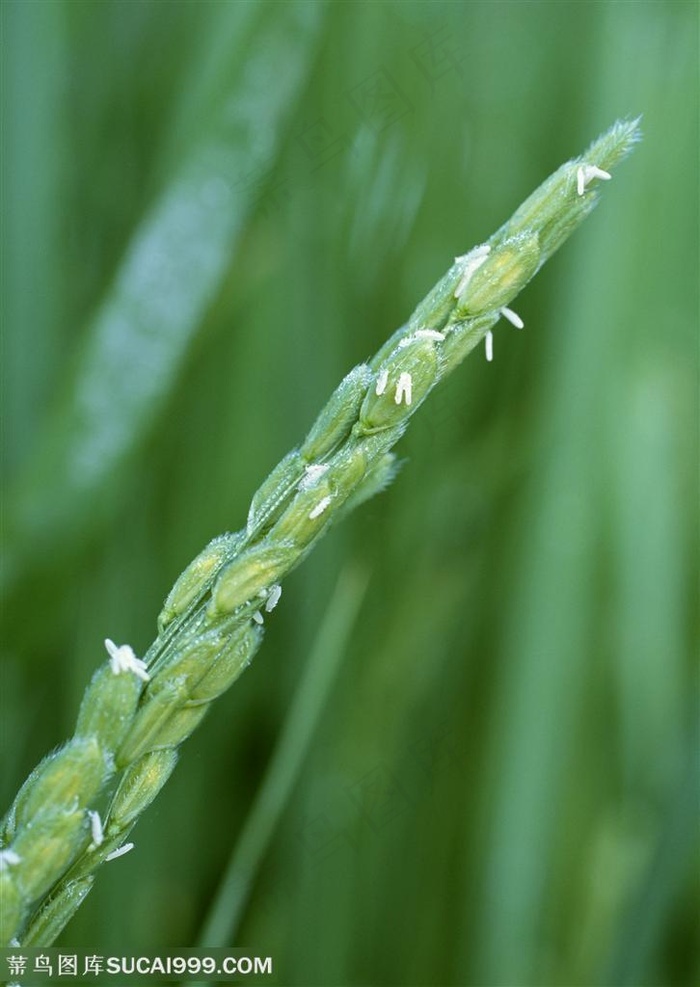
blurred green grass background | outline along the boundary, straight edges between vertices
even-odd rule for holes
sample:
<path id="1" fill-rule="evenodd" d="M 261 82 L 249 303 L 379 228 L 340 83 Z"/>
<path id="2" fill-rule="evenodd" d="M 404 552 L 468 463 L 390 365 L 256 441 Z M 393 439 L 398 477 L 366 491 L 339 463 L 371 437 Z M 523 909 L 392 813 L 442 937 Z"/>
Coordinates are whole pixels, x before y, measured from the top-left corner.
<path id="1" fill-rule="evenodd" d="M 273 958 L 280 984 L 665 987 L 700 983 L 697 700 L 698 6 L 687 2 L 489 3 L 5 2 L 2 6 L 3 64 L 2 298 L 3 516 L 2 794 L 5 804 L 40 757 L 71 734 L 82 690 L 103 655 L 105 635 L 146 651 L 162 600 L 178 573 L 211 536 L 243 525 L 250 495 L 278 459 L 300 439 L 334 385 L 398 326 L 453 259 L 490 234 L 543 178 L 620 116 L 643 114 L 644 142 L 611 182 L 595 215 L 517 301 L 527 331 L 497 330 L 492 366 L 477 351 L 418 414 L 400 449 L 406 462 L 396 484 L 337 529 L 289 580 L 258 659 L 183 749 L 177 772 L 135 832 L 136 852 L 108 866 L 63 940 L 104 952 L 194 944 L 262 780 L 339 576 L 351 564 L 370 575 L 367 593 L 288 803 L 265 851 L 234 941 Z"/>

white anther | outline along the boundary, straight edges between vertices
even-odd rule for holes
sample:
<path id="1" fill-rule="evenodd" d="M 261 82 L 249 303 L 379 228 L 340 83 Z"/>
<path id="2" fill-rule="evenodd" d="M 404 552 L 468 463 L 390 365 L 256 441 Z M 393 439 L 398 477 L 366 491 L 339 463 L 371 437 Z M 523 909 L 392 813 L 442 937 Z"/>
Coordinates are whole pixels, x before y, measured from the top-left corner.
<path id="1" fill-rule="evenodd" d="M 398 406 L 404 399 L 407 406 L 411 405 L 412 401 L 412 377 L 410 373 L 406 372 L 402 372 L 397 383 L 395 395 L 395 402 Z"/>
<path id="2" fill-rule="evenodd" d="M 92 843 L 95 847 L 99 846 L 104 840 L 104 835 L 102 823 L 99 812 L 89 810 L 87 814 L 89 818 L 91 831 Z"/>
<path id="3" fill-rule="evenodd" d="M 500 314 L 510 322 L 514 326 L 519 329 L 524 329 L 524 323 L 520 316 L 512 310 L 506 307 L 502 307 L 500 310 Z"/>
<path id="4" fill-rule="evenodd" d="M 306 467 L 304 475 L 299 483 L 299 489 L 304 490 L 310 489 L 327 471 L 330 467 L 326 464 L 311 464 Z"/>
<path id="5" fill-rule="evenodd" d="M 581 165 L 577 171 L 577 191 L 579 196 L 583 195 L 586 187 L 592 179 L 597 178 L 603 180 L 610 180 L 612 176 L 606 171 L 594 165 Z"/>
<path id="6" fill-rule="evenodd" d="M 266 612 L 271 612 L 277 606 L 282 594 L 282 587 L 278 584 L 274 584 L 270 587 L 265 606 Z"/>
<path id="7" fill-rule="evenodd" d="M 264 624 L 264 619 L 262 613 L 259 611 L 257 611 L 252 614 L 252 620 L 256 623 L 260 625 Z"/>
<path id="8" fill-rule="evenodd" d="M 491 330 L 487 330 L 485 337 L 485 342 L 486 360 L 490 363 L 493 359 L 493 334 Z"/>
<path id="9" fill-rule="evenodd" d="M 475 248 L 467 254 L 454 259 L 458 262 L 464 262 L 465 266 L 459 281 L 452 296 L 459 299 L 466 289 L 472 277 L 479 267 L 483 265 L 491 251 L 490 245 L 484 244 Z"/>
<path id="10" fill-rule="evenodd" d="M 331 496 L 324 496 L 309 514 L 309 519 L 313 520 L 322 515 L 329 506 L 331 502 Z"/>
<path id="11" fill-rule="evenodd" d="M 402 349 L 408 346 L 416 339 L 425 339 L 439 342 L 445 340 L 445 334 L 434 330 L 426 329 L 418 330 L 403 339 L 399 344 L 397 348 Z"/>
<path id="12" fill-rule="evenodd" d="M 117 646 L 109 639 L 105 639 L 105 646 L 110 656 L 110 664 L 112 672 L 116 675 L 126 671 L 131 671 L 144 681 L 149 681 L 150 677 L 146 669 L 146 665 L 144 661 L 137 658 L 132 648 L 128 645 Z"/>
<path id="13" fill-rule="evenodd" d="M 424 330 L 418 330 L 413 334 L 415 338 L 422 338 L 437 341 L 443 341 L 445 338 L 445 334 L 435 330 L 426 329 Z"/>
<path id="14" fill-rule="evenodd" d="M 388 382 L 388 370 L 384 369 L 378 374 L 375 390 L 375 395 L 380 396 L 385 392 Z"/>
<path id="15" fill-rule="evenodd" d="M 487 244 L 482 244 L 473 248 L 465 254 L 455 257 L 455 262 L 458 263 L 466 261 L 468 259 L 475 259 L 479 257 L 487 257 L 491 250 L 491 246 Z"/>
<path id="16" fill-rule="evenodd" d="M 110 861 L 116 859 L 128 853 L 133 849 L 135 844 L 132 842 L 128 842 L 117 848 L 105 856 L 104 861 Z"/>
<path id="17" fill-rule="evenodd" d="M 10 866 L 15 866 L 21 862 L 21 857 L 14 851 L 10 849 L 3 850 L 0 850 L 0 873 L 4 872 Z"/>

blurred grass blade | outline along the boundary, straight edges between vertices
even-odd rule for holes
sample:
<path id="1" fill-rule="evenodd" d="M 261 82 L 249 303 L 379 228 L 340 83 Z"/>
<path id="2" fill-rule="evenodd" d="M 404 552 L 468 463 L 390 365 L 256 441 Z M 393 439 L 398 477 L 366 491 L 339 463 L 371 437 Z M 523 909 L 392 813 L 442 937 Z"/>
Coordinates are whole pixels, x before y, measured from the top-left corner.
<path id="1" fill-rule="evenodd" d="M 91 323 L 72 383 L 55 413 L 35 457 L 20 482 L 19 496 L 8 505 L 7 529 L 18 557 L 6 558 L 10 580 L 26 554 L 69 537 L 78 523 L 83 531 L 95 515 L 97 503 L 129 455 L 145 437 L 154 418 L 165 403 L 208 306 L 227 271 L 245 223 L 255 205 L 265 176 L 275 159 L 288 118 L 310 69 L 323 7 L 315 4 L 289 4 L 265 11 L 252 32 L 237 39 L 245 51 L 229 54 L 239 73 L 214 118 L 158 196 L 132 238 L 112 284 Z"/>
<path id="2" fill-rule="evenodd" d="M 199 943 L 204 946 L 222 946 L 234 941 L 253 881 L 271 838 L 293 790 L 320 717 L 337 674 L 364 597 L 368 581 L 367 575 L 361 570 L 349 568 L 342 573 L 317 636 L 302 680 L 298 688 L 258 794 L 249 814 L 203 925 Z"/>
<path id="3" fill-rule="evenodd" d="M 0 300 L 0 323 L 3 327 L 0 393 L 4 420 L 13 426 L 3 428 L 0 467 L 5 477 L 18 468 L 35 433 L 47 394 L 55 381 L 59 345 L 56 335 L 57 315 L 61 308 L 64 286 L 58 261 L 64 204 L 61 193 L 65 178 L 67 135 L 65 107 L 62 96 L 67 64 L 65 11 L 60 4 L 33 5 L 7 1 L 2 7 L 3 66 L 0 90 L 3 133 L 2 179 L 0 183 L 3 291 Z M 27 73 L 30 62 L 34 69 Z"/>
<path id="4" fill-rule="evenodd" d="M 596 553 L 601 538 L 596 437 L 600 434 L 600 370 L 609 341 L 603 298 L 595 291 L 616 248 L 613 238 L 578 259 L 576 283 L 568 286 L 570 300 L 559 314 L 559 324 L 567 329 L 556 338 L 557 353 L 542 384 L 543 396 L 537 428 L 548 452 L 539 465 L 523 507 L 519 552 L 505 624 L 504 650 L 506 663 L 493 739 L 491 773 L 493 784 L 489 847 L 485 855 L 485 888 L 479 974 L 485 982 L 533 984 L 535 970 L 542 968 L 538 930 L 547 920 L 550 897 L 548 860 L 560 826 L 556 808 L 566 802 L 567 768 L 575 757 L 573 720 L 585 681 L 587 664 L 595 650 Z"/>
<path id="5" fill-rule="evenodd" d="M 698 793 L 700 789 L 698 710 L 696 702 L 692 711 L 693 721 L 686 734 L 685 772 L 666 804 L 667 810 L 652 856 L 626 911 L 619 922 L 617 936 L 609 963 L 598 982 L 601 986 L 610 984 L 631 987 L 650 982 L 648 972 L 659 968 L 662 955 L 665 925 L 688 887 L 688 901 L 695 910 L 697 928 L 698 893 L 700 880 L 698 840 Z M 696 951 L 694 964 L 700 974 L 700 958 Z"/>

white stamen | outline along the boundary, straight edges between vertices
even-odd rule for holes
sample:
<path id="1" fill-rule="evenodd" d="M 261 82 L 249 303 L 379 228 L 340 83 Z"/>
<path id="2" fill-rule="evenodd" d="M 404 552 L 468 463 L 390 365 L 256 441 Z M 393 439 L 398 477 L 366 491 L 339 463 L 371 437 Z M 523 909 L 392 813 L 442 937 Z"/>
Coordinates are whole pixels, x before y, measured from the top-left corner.
<path id="1" fill-rule="evenodd" d="M 265 607 L 266 612 L 271 612 L 277 606 L 282 594 L 282 587 L 278 584 L 273 584 L 270 588 Z"/>
<path id="2" fill-rule="evenodd" d="M 459 299 L 466 289 L 472 277 L 479 267 L 483 265 L 491 251 L 490 245 L 484 244 L 475 248 L 467 254 L 454 259 L 458 262 L 465 261 L 465 266 L 460 279 L 454 291 L 453 296 Z"/>
<path id="3" fill-rule="evenodd" d="M 21 861 L 21 857 L 14 851 L 10 849 L 6 849 L 4 850 L 0 850 L 0 873 L 4 872 L 10 866 L 18 865 Z"/>
<path id="4" fill-rule="evenodd" d="M 388 382 L 388 370 L 384 369 L 379 374 L 377 380 L 375 390 L 375 395 L 380 396 L 385 392 Z"/>
<path id="5" fill-rule="evenodd" d="M 104 835 L 102 823 L 99 813 L 100 812 L 88 810 L 88 815 L 90 822 L 92 842 L 95 847 L 99 846 L 104 841 Z"/>
<path id="6" fill-rule="evenodd" d="M 131 671 L 144 681 L 149 681 L 150 676 L 146 670 L 146 663 L 142 660 L 137 658 L 132 648 L 128 645 L 117 646 L 109 639 L 105 639 L 105 646 L 110 656 L 110 664 L 112 672 L 116 675 L 126 671 Z"/>
<path id="7" fill-rule="evenodd" d="M 597 178 L 601 180 L 610 180 L 612 176 L 606 171 L 594 165 L 581 165 L 577 171 L 577 191 L 579 196 L 583 195 L 586 187 L 592 179 Z"/>
<path id="8" fill-rule="evenodd" d="M 331 502 L 331 496 L 324 496 L 321 500 L 312 510 L 309 515 L 309 519 L 313 520 L 320 516 L 327 509 Z"/>
<path id="9" fill-rule="evenodd" d="M 304 475 L 299 483 L 299 490 L 305 490 L 310 489 L 320 478 L 320 477 L 326 473 L 329 468 L 328 464 L 311 464 L 306 467 Z"/>
<path id="10" fill-rule="evenodd" d="M 491 330 L 487 330 L 485 337 L 485 342 L 486 360 L 490 363 L 493 359 L 493 334 Z"/>
<path id="11" fill-rule="evenodd" d="M 264 619 L 262 613 L 259 611 L 257 611 L 252 614 L 252 620 L 256 623 L 260 625 L 264 624 Z"/>
<path id="12" fill-rule="evenodd" d="M 438 341 L 443 341 L 445 338 L 445 334 L 435 330 L 426 329 L 424 330 L 418 330 L 413 334 L 415 338 L 423 338 Z"/>
<path id="13" fill-rule="evenodd" d="M 506 307 L 502 307 L 499 313 L 518 329 L 524 329 L 524 323 L 520 316 L 512 310 Z"/>
<path id="14" fill-rule="evenodd" d="M 486 244 L 482 244 L 473 248 L 465 254 L 455 257 L 455 262 L 458 263 L 462 262 L 470 258 L 474 259 L 482 256 L 486 256 L 490 253 L 491 249 L 490 245 Z"/>
<path id="15" fill-rule="evenodd" d="M 9 944 L 12 948 L 17 948 L 20 946 L 20 942 L 18 938 L 14 937 L 10 939 Z"/>
<path id="16" fill-rule="evenodd" d="M 407 406 L 411 405 L 412 401 L 412 377 L 410 373 L 406 372 L 401 372 L 397 385 L 395 395 L 395 404 L 400 405 L 403 398 Z"/>
<path id="17" fill-rule="evenodd" d="M 423 330 L 418 330 L 406 337 L 400 342 L 397 348 L 402 349 L 408 346 L 416 339 L 426 339 L 434 341 L 444 341 L 445 337 L 445 334 L 434 330 L 425 329 Z"/>
<path id="18" fill-rule="evenodd" d="M 105 856 L 104 860 L 108 861 L 116 859 L 130 852 L 134 847 L 134 842 L 128 842 L 117 848 Z"/>

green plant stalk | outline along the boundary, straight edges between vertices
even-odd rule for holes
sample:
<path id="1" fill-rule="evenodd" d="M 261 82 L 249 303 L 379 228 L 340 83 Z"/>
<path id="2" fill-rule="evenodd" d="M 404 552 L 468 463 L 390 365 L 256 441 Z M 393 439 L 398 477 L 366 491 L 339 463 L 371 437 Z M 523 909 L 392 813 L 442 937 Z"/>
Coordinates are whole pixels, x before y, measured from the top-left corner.
<path id="1" fill-rule="evenodd" d="M 98 867 L 132 846 L 125 842 L 139 816 L 153 800 L 175 766 L 178 747 L 202 720 L 212 702 L 236 680 L 261 645 L 263 611 L 271 611 L 279 598 L 279 581 L 297 566 L 336 520 L 390 483 L 396 468 L 392 449 L 404 433 L 410 419 L 435 386 L 484 338 L 491 357 L 492 328 L 502 316 L 519 326 L 520 319 L 507 307 L 547 260 L 591 212 L 599 198 L 598 184 L 626 155 L 639 137 L 636 121 L 618 122 L 580 157 L 566 163 L 547 179 L 486 243 L 459 257 L 411 316 L 368 363 L 359 365 L 344 378 L 302 443 L 278 464 L 253 498 L 244 530 L 215 538 L 178 578 L 158 619 L 158 635 L 142 661 L 127 647 L 106 642 L 111 658 L 94 675 L 82 702 L 74 737 L 32 771 L 4 819 L 0 836 L 0 943 L 51 944 L 86 897 Z"/>
<path id="2" fill-rule="evenodd" d="M 207 947 L 222 946 L 234 940 L 254 879 L 279 820 L 292 792 L 346 650 L 367 588 L 367 576 L 355 568 L 347 568 L 341 575 L 315 641 L 305 669 L 267 767 L 266 772 L 204 920 L 198 944 Z"/>

